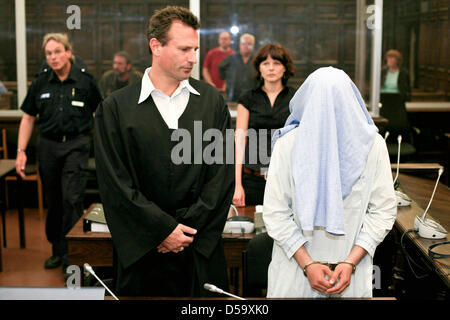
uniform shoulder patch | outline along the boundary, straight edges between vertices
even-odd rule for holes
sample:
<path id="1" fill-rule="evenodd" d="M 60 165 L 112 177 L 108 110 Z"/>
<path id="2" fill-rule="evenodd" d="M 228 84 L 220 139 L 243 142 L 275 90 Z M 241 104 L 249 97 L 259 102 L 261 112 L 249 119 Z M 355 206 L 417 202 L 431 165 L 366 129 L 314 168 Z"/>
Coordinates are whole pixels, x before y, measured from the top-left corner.
<path id="1" fill-rule="evenodd" d="M 88 70 L 85 68 L 81 68 L 79 69 L 83 74 L 87 75 L 92 78 L 94 77 L 92 73 Z"/>

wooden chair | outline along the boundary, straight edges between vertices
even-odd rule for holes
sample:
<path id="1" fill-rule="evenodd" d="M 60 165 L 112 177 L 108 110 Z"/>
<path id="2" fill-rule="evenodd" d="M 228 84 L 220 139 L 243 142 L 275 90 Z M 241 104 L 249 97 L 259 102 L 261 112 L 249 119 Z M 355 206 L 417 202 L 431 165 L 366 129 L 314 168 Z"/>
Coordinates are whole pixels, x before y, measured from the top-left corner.
<path id="1" fill-rule="evenodd" d="M 11 107 L 12 97 L 13 95 L 11 91 L 6 92 L 8 93 L 2 94 L 0 96 L 0 109 L 10 109 Z"/>
<path id="2" fill-rule="evenodd" d="M 243 283 L 243 297 L 265 297 L 268 283 L 268 269 L 272 256 L 273 240 L 266 232 L 258 234 L 249 241 L 247 249 L 242 252 Z"/>
<path id="3" fill-rule="evenodd" d="M 396 162 L 398 150 L 398 143 L 397 139 L 398 135 L 402 135 L 402 141 L 400 154 L 402 162 L 412 161 L 416 153 L 416 148 L 414 142 L 414 133 L 416 132 L 410 124 L 405 104 L 400 94 L 386 93 L 380 94 L 380 102 L 382 103 L 382 107 L 380 110 L 380 115 L 389 121 L 384 130 L 391 132 L 386 141 L 389 154 L 392 162 Z"/>
<path id="4" fill-rule="evenodd" d="M 45 217 L 43 195 L 42 183 L 41 178 L 39 174 L 38 165 L 37 163 L 33 164 L 27 164 L 25 171 L 26 176 L 22 181 L 36 181 L 37 187 L 38 200 L 38 204 L 39 214 L 42 221 Z M 2 144 L 0 149 L 3 153 L 3 158 L 8 160 L 7 139 L 7 134 L 6 129 L 2 129 Z M 8 181 L 16 181 L 18 177 L 14 176 L 9 176 L 5 178 L 6 184 L 5 182 L 6 201 L 8 201 Z"/>

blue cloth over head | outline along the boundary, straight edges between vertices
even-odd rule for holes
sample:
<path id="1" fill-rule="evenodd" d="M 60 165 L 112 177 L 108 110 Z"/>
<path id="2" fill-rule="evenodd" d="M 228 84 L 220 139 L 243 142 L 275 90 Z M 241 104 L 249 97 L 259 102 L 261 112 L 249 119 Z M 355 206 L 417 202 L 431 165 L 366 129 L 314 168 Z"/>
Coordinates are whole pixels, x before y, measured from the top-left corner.
<path id="1" fill-rule="evenodd" d="M 324 227 L 327 232 L 336 235 L 345 235 L 344 226 L 343 200 L 350 192 L 352 187 L 361 175 L 365 167 L 368 155 L 378 130 L 368 112 L 361 96 L 356 86 L 344 71 L 331 67 L 325 67 L 317 70 L 308 77 L 290 101 L 290 114 L 284 127 L 275 132 L 272 142 L 274 145 L 278 138 L 297 127 L 298 128 L 294 142 L 292 169 L 297 213 L 302 230 L 312 230 L 316 227 Z"/>

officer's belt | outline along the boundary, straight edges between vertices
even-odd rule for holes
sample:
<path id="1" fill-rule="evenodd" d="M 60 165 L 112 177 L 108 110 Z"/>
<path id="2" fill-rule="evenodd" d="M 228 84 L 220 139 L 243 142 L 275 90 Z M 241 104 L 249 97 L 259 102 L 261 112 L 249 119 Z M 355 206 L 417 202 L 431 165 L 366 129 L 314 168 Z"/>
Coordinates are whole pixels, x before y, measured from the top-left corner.
<path id="1" fill-rule="evenodd" d="M 75 139 L 76 138 L 80 136 L 87 135 L 86 131 L 85 133 L 77 133 L 63 134 L 57 135 L 59 134 L 40 133 L 43 138 L 57 142 L 64 142 Z"/>

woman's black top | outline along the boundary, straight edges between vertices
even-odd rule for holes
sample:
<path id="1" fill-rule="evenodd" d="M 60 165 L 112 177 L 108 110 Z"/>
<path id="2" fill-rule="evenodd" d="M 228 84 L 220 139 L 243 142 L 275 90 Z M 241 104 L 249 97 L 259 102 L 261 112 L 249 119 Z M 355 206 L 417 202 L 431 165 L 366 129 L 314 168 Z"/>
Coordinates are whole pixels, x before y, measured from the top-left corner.
<path id="1" fill-rule="evenodd" d="M 249 112 L 248 139 L 246 144 L 244 166 L 249 169 L 259 171 L 263 168 L 268 168 L 271 154 L 271 139 L 275 130 L 283 127 L 290 113 L 289 108 L 289 103 L 296 91 L 293 87 L 286 86 L 278 95 L 272 108 L 269 98 L 266 93 L 261 87 L 247 91 L 240 98 L 238 102 L 244 106 Z"/>

